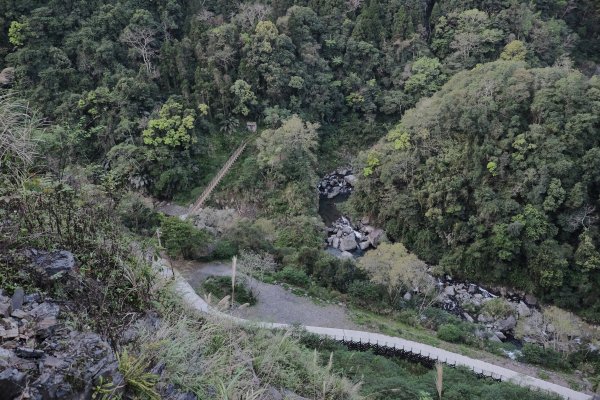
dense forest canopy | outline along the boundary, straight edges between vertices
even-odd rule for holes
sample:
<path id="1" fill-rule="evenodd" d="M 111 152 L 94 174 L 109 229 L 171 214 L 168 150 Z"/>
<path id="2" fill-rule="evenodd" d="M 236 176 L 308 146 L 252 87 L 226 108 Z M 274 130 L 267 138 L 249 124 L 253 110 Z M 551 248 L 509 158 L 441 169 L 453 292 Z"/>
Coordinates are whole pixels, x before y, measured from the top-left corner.
<path id="1" fill-rule="evenodd" d="M 597 316 L 600 257 L 598 250 L 597 210 L 599 206 L 600 148 L 600 78 L 589 79 L 579 72 L 564 67 L 530 68 L 522 61 L 497 61 L 457 74 L 435 95 L 420 102 L 415 109 L 408 111 L 386 138 L 364 156 L 367 165 L 358 195 L 353 200 L 356 208 L 366 213 L 373 212 L 395 238 L 402 241 L 427 260 L 441 263 L 460 275 L 511 283 L 529 290 L 538 289 L 561 304 L 574 308 L 582 305 Z"/>
<path id="2" fill-rule="evenodd" d="M 261 131 L 252 156 L 246 158 L 240 173 L 230 180 L 228 189 L 259 205 L 264 215 L 294 217 L 314 214 L 316 207 L 315 185 L 320 166 L 317 156 L 337 150 L 359 151 L 384 138 L 360 158 L 364 177 L 352 203 L 356 211 L 376 217 L 392 237 L 429 262 L 439 262 L 456 274 L 509 283 L 552 297 L 561 305 L 584 309 L 590 319 L 600 320 L 600 304 L 595 294 L 600 285 L 600 240 L 596 225 L 598 211 L 600 83 L 597 76 L 600 50 L 600 7 L 595 0 L 449 0 L 277 0 L 257 2 L 147 0 L 143 1 L 70 1 L 0 0 L 0 65 L 3 85 L 10 86 L 44 116 L 47 122 L 40 154 L 49 155 L 46 169 L 61 176 L 67 165 L 84 165 L 91 178 L 111 191 L 127 188 L 144 191 L 158 198 L 171 198 L 206 183 L 226 154 L 241 142 L 248 121 L 257 121 Z"/>
<path id="3" fill-rule="evenodd" d="M 583 68 L 593 68 L 598 49 L 599 18 L 596 2 L 556 0 L 530 2 L 509 0 L 502 1 L 364 0 L 232 2 L 206 1 L 1 1 L 0 24 L 4 33 L 0 38 L 0 66 L 15 68 L 15 89 L 32 101 L 57 128 L 49 146 L 74 162 L 96 163 L 109 168 L 115 180 L 149 189 L 155 196 L 168 197 L 197 185 L 206 171 L 198 161 L 208 157 L 212 136 L 236 131 L 244 120 L 255 120 L 274 128 L 292 114 L 324 125 L 322 132 L 329 132 L 330 124 L 352 136 L 368 136 L 381 122 L 394 121 L 420 98 L 434 93 L 453 73 L 497 58 L 509 42 L 516 55 L 533 66 L 550 66 L 569 57 Z"/>

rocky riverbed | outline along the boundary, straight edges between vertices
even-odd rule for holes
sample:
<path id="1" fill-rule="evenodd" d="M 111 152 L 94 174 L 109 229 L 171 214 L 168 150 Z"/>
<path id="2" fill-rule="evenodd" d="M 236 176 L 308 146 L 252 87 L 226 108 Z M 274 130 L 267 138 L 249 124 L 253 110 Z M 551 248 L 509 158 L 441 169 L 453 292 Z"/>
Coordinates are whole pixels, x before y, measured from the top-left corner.
<path id="1" fill-rule="evenodd" d="M 351 167 L 340 167 L 322 178 L 317 187 L 320 195 L 329 199 L 332 199 L 339 195 L 347 195 L 351 193 L 354 185 L 355 185 L 358 179 L 352 172 Z"/>
<path id="2" fill-rule="evenodd" d="M 320 205 L 319 212 L 328 227 L 327 251 L 341 258 L 351 258 L 362 255 L 368 248 L 375 248 L 384 237 L 384 231 L 370 225 L 368 219 L 364 219 L 354 224 L 337 209 L 337 205 L 347 199 L 358 179 L 349 167 L 340 167 L 322 178 L 317 187 L 320 197 Z"/>

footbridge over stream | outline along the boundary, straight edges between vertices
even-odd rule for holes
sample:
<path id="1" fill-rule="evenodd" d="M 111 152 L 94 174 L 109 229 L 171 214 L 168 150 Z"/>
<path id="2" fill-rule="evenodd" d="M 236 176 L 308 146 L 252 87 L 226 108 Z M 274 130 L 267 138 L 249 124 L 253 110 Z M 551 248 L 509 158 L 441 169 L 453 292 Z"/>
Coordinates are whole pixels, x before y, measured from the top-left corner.
<path id="1" fill-rule="evenodd" d="M 432 364 L 436 362 L 440 362 L 451 367 L 464 367 L 471 370 L 480 377 L 489 377 L 496 380 L 511 383 L 534 390 L 560 396 L 564 399 L 571 400 L 592 400 L 592 396 L 575 390 L 483 361 L 421 343 L 400 338 L 376 333 L 353 330 L 312 326 L 301 326 L 305 331 L 325 338 L 329 338 L 346 344 L 350 347 L 362 350 L 372 348 L 381 353 L 388 354 L 403 355 L 420 362 Z M 267 329 L 291 329 L 296 328 L 287 324 L 264 322 L 254 322 L 228 315 L 213 308 L 202 298 L 195 291 L 189 283 L 176 271 L 171 268 L 167 260 L 163 260 L 155 262 L 155 267 L 165 279 L 174 280 L 174 289 L 188 307 L 198 312 L 211 315 L 237 324 L 257 327 Z"/>

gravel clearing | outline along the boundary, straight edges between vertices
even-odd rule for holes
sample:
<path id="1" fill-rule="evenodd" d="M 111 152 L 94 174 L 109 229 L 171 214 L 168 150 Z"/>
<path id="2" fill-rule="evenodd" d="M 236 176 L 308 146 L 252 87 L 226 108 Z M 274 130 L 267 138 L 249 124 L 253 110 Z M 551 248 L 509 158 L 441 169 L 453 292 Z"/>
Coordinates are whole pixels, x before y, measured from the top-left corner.
<path id="1" fill-rule="evenodd" d="M 248 320 L 317 326 L 334 328 L 353 329 L 359 329 L 359 326 L 352 321 L 345 306 L 329 304 L 323 305 L 316 304 L 309 298 L 296 295 L 279 285 L 268 284 L 254 279 L 250 279 L 248 286 L 254 293 L 257 298 L 257 303 L 253 306 L 233 311 L 234 315 Z M 198 289 L 204 280 L 210 276 L 227 276 L 231 274 L 231 266 L 227 263 L 216 262 L 204 263 L 189 261 L 173 261 L 173 265 L 194 288 Z"/>

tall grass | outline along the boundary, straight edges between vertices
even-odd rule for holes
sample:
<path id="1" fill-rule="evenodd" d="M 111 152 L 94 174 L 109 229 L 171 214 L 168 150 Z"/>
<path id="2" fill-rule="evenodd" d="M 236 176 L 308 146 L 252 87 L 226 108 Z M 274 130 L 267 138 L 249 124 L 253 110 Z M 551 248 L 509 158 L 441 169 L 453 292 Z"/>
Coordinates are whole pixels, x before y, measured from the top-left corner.
<path id="1" fill-rule="evenodd" d="M 200 398 L 239 399 L 262 399 L 269 390 L 288 390 L 302 396 L 317 400 L 336 399 L 359 399 L 360 386 L 333 373 L 330 361 L 326 367 L 321 364 L 316 354 L 302 346 L 289 332 L 273 332 L 260 329 L 244 328 L 234 325 L 230 322 L 212 317 L 197 318 L 193 313 L 185 310 L 176 301 L 169 309 L 162 312 L 165 317 L 155 330 L 144 330 L 137 343 L 142 354 L 151 354 L 157 362 L 165 362 L 165 374 L 162 379 L 193 392 Z"/>

